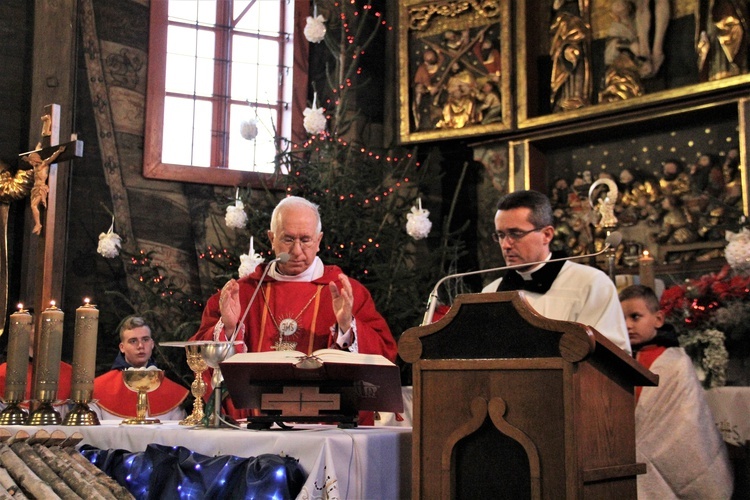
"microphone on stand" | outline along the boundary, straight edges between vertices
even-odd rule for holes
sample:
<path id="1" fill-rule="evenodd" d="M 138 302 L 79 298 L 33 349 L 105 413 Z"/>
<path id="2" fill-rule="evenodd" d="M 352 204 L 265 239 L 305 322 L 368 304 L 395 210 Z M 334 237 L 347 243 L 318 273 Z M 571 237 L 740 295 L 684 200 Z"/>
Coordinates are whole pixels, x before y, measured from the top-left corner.
<path id="1" fill-rule="evenodd" d="M 241 318 L 237 324 L 230 340 L 230 342 L 234 342 L 239 330 L 245 319 L 262 285 L 263 281 L 273 264 L 277 262 L 285 263 L 288 262 L 291 257 L 289 253 L 283 252 L 278 255 L 275 259 L 271 260 L 265 268 L 262 274 L 247 306 Z"/>
<path id="2" fill-rule="evenodd" d="M 612 232 L 606 238 L 604 247 L 598 252 L 582 255 L 565 257 L 541 261 L 492 268 L 448 275 L 442 278 L 437 282 L 429 296 L 427 307 L 421 326 L 431 323 L 436 309 L 438 296 L 437 292 L 441 284 L 450 279 L 479 274 L 499 271 L 510 270 L 518 268 L 531 267 L 540 264 L 561 261 L 579 259 L 598 256 L 611 248 L 616 248 L 620 243 L 622 239 L 621 233 L 617 232 Z"/>

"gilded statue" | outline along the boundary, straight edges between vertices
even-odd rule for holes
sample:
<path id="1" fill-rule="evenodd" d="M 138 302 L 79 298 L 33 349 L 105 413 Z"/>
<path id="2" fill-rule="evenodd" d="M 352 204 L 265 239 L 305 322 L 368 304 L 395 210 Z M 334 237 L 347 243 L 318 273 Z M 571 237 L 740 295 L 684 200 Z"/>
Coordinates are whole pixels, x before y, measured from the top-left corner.
<path id="1" fill-rule="evenodd" d="M 32 169 L 26 170 L 19 169 L 13 176 L 10 171 L 8 165 L 0 160 L 0 203 L 7 204 L 24 198 L 30 194 L 33 182 L 34 174 Z"/>
<path id="2" fill-rule="evenodd" d="M 451 74 L 446 85 L 446 89 L 448 97 L 446 102 L 443 107 L 443 116 L 436 126 L 438 128 L 451 129 L 458 129 L 477 122 L 477 114 L 475 98 L 477 94 L 477 87 L 476 80 L 472 74 L 462 67 L 460 63 L 455 62 L 451 69 Z"/>
<path id="3" fill-rule="evenodd" d="M 635 9 L 634 4 L 628 0 L 613 0 L 610 5 L 610 14 L 612 21 L 609 28 L 605 49 L 604 60 L 606 68 L 604 79 L 599 96 L 599 102 L 613 102 L 620 101 L 643 95 L 645 92 L 636 58 L 639 49 L 638 38 L 634 17 Z"/>
<path id="4" fill-rule="evenodd" d="M 42 159 L 38 153 L 34 152 L 22 158 L 33 167 L 34 181 L 31 191 L 31 209 L 35 224 L 32 232 L 37 235 L 41 233 L 42 226 L 39 206 L 47 207 L 47 199 L 49 192 L 49 188 L 47 184 L 47 179 L 49 175 L 49 168 L 56 158 L 65 151 L 65 146 L 60 146 L 55 152 L 46 159 Z M 41 148 L 41 143 L 37 148 Z"/>
<path id="5" fill-rule="evenodd" d="M 638 36 L 638 51 L 636 55 L 640 63 L 640 73 L 643 78 L 648 78 L 656 76 L 665 59 L 664 48 L 664 42 L 671 15 L 670 0 L 653 0 L 653 13 L 650 8 L 651 0 L 635 0 L 635 20 Z M 653 33 L 653 38 L 648 37 Z"/>
<path id="6" fill-rule="evenodd" d="M 553 4 L 553 21 L 550 27 L 551 42 L 550 53 L 552 61 L 551 89 L 550 102 L 553 112 L 557 112 L 577 109 L 591 104 L 592 84 L 590 53 L 591 37 L 591 30 L 589 24 L 583 19 L 584 11 L 588 9 L 588 1 L 572 2 L 568 0 L 555 0 Z"/>
<path id="7" fill-rule="evenodd" d="M 11 202 L 23 199 L 30 194 L 33 182 L 33 170 L 27 170 L 19 169 L 15 174 L 11 173 L 8 165 L 0 160 L 0 277 L 0 317 L 5 318 L 7 313 L 8 291 L 8 261 L 7 232 L 10 206 Z M 3 332 L 3 326 L 0 324 L 0 336 Z"/>
<path id="8" fill-rule="evenodd" d="M 672 195 L 680 197 L 689 193 L 691 189 L 690 184 L 690 176 L 685 170 L 683 162 L 677 159 L 669 159 L 664 162 L 662 169 L 662 177 L 659 181 L 659 186 L 662 193 L 666 195 Z"/>
<path id="9" fill-rule="evenodd" d="M 689 219 L 684 211 L 682 202 L 679 197 L 672 195 L 667 195 L 662 200 L 662 207 L 665 211 L 664 215 L 661 222 L 662 226 L 661 230 L 653 236 L 655 241 L 660 244 L 683 244 L 695 242 L 698 238 L 698 234 L 693 228 Z"/>
<path id="10" fill-rule="evenodd" d="M 705 24 L 704 30 L 700 33 L 696 45 L 698 57 L 698 65 L 701 79 L 705 81 L 712 81 L 747 73 L 748 69 L 749 44 L 748 37 L 748 7 L 746 2 L 734 0 L 710 0 L 709 5 L 709 18 Z"/>

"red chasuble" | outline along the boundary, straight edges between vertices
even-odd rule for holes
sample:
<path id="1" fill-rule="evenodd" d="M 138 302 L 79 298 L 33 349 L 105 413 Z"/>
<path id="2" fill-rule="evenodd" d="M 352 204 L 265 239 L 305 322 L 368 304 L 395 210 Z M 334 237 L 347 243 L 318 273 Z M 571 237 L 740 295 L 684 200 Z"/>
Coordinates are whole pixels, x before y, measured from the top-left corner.
<path id="1" fill-rule="evenodd" d="M 94 385 L 93 398 L 101 408 L 112 414 L 123 418 L 136 417 L 138 394 L 125 386 L 122 379 L 122 372 L 118 370 L 112 370 L 94 379 Z M 165 377 L 158 389 L 147 394 L 150 416 L 157 416 L 165 414 L 178 407 L 184 401 L 188 394 L 188 390 Z"/>

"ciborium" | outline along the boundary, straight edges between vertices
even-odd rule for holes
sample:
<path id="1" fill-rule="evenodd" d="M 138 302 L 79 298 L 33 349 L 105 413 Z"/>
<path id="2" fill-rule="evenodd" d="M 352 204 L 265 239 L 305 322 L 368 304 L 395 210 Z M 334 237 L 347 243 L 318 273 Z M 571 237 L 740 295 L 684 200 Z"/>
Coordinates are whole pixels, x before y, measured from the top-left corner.
<path id="1" fill-rule="evenodd" d="M 132 391 L 137 392 L 138 396 L 136 411 L 136 417 L 123 420 L 122 424 L 130 425 L 157 424 L 161 423 L 159 419 L 153 418 L 146 418 L 149 409 L 147 393 L 157 390 L 164 378 L 164 371 L 152 369 L 127 369 L 122 371 L 123 383 Z"/>

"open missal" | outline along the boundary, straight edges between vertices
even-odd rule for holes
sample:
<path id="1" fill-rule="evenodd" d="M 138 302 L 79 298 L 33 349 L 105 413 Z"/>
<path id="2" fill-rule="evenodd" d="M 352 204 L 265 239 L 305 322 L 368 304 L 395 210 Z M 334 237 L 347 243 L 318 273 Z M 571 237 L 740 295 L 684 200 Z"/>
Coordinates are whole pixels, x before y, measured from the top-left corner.
<path id="1" fill-rule="evenodd" d="M 381 355 L 353 353 L 334 349 L 320 349 L 308 355 L 298 351 L 276 351 L 236 354 L 221 363 L 221 371 L 227 388 L 235 406 L 239 408 L 256 408 L 269 415 L 278 414 L 293 417 L 311 417 L 330 414 L 351 414 L 361 410 L 393 412 L 403 412 L 399 367 Z"/>

